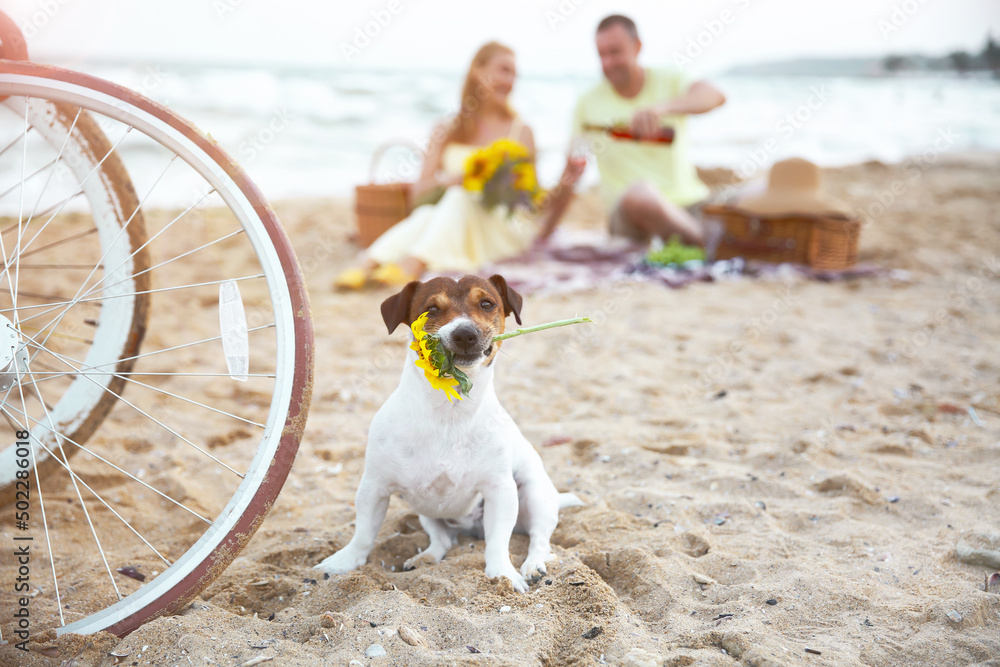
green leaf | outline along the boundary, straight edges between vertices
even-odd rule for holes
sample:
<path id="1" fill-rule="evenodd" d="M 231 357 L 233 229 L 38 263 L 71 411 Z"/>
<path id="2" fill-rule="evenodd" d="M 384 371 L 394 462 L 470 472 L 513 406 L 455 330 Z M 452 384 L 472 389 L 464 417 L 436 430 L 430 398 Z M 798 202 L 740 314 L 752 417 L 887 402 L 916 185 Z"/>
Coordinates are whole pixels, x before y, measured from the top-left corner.
<path id="1" fill-rule="evenodd" d="M 427 345 L 430 351 L 429 360 L 439 371 L 441 376 L 450 377 L 458 381 L 461 392 L 468 396 L 473 384 L 468 376 L 454 364 L 454 356 L 448 348 L 443 345 L 438 334 L 428 334 L 426 339 Z"/>

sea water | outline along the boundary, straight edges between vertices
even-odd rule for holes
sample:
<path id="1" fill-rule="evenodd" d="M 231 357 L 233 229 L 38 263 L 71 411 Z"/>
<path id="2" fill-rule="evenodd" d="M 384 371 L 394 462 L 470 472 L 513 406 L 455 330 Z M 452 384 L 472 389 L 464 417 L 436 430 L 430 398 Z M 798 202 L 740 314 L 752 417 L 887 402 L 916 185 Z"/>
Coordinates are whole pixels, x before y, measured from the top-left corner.
<path id="1" fill-rule="evenodd" d="M 178 65 L 73 63 L 75 68 L 135 89 L 185 117 L 211 136 L 246 169 L 268 198 L 349 196 L 356 185 L 373 181 L 414 180 L 419 172 L 421 152 L 435 123 L 457 110 L 462 73 L 440 73 Z M 956 154 L 973 151 L 1000 151 L 1000 80 L 983 77 L 836 77 L 720 75 L 711 79 L 728 96 L 726 105 L 710 113 L 690 118 L 690 159 L 699 166 L 732 168 L 745 177 L 763 176 L 774 161 L 795 155 L 829 167 L 872 160 L 893 162 L 932 151 Z M 535 131 L 541 185 L 552 185 L 561 172 L 569 144 L 572 109 L 578 95 L 598 81 L 596 76 L 521 76 L 510 101 Z M 131 170 L 159 169 L 138 154 L 124 156 Z M 392 144 L 378 164 L 371 165 L 377 147 Z M 583 185 L 596 182 L 596 168 L 588 168 Z M 187 201 L 149 203 L 182 205 Z"/>

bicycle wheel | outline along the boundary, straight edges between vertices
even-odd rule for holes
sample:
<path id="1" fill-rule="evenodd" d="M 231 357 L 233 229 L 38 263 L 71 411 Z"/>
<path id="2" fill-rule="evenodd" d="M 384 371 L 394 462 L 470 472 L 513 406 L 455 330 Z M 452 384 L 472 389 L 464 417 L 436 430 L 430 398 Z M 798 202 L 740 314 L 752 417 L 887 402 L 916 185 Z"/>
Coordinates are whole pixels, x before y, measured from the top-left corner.
<path id="1" fill-rule="evenodd" d="M 306 294 L 291 247 L 272 211 L 243 173 L 214 143 L 167 109 L 104 80 L 56 68 L 6 61 L 0 71 L 0 237 L 5 266 L 0 278 L 0 337 L 0 347 L 2 393 L 0 436 L 12 445 L 0 453 L 0 471 L 15 470 L 24 457 L 34 469 L 24 525 L 13 510 L 0 517 L 0 528 L 36 538 L 31 596 L 33 628 L 82 633 L 107 630 L 122 636 L 153 616 L 177 610 L 221 572 L 253 535 L 284 482 L 304 427 L 312 381 L 312 334 Z M 14 592 L 0 590 L 0 608 L 15 610 Z M 10 619 L 0 618 L 6 636 L 17 628 Z M 0 478 L 0 487 L 22 481 Z"/>

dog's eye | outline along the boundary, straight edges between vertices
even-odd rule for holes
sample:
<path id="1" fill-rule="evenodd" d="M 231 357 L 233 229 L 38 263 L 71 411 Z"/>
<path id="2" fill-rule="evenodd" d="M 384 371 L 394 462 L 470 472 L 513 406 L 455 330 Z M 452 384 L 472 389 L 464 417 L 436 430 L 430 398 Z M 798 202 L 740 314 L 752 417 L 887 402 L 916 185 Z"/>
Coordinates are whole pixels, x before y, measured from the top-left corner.
<path id="1" fill-rule="evenodd" d="M 495 303 L 487 299 L 483 299 L 480 303 L 480 307 L 484 310 L 489 311 L 495 308 Z"/>
<path id="2" fill-rule="evenodd" d="M 426 312 L 432 314 L 436 313 L 440 310 L 439 309 L 436 305 L 431 305 L 427 307 Z"/>

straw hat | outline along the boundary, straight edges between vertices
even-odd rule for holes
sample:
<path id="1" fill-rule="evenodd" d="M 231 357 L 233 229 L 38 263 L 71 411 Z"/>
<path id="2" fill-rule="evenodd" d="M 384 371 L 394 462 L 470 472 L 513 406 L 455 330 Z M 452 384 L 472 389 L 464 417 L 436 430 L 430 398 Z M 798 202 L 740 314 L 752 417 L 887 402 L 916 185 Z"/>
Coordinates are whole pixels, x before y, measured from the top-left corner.
<path id="1" fill-rule="evenodd" d="M 818 166 L 802 158 L 791 158 L 774 163 L 770 171 L 767 188 L 760 194 L 751 195 L 737 201 L 736 206 L 749 212 L 761 214 L 776 214 L 799 213 L 812 214 L 833 213 L 845 215 L 849 214 L 849 209 L 845 204 L 834 198 L 827 195 L 822 191 L 820 170 Z"/>

